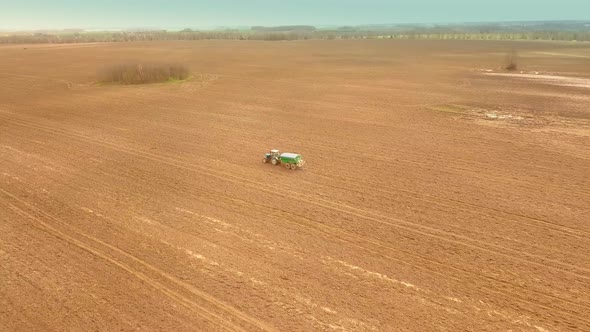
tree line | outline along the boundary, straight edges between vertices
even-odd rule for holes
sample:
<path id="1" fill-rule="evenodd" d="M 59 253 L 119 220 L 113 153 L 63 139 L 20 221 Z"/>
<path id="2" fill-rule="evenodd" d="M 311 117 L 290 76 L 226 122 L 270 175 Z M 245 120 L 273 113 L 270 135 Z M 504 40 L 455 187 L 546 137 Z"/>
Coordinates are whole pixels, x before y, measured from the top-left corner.
<path id="1" fill-rule="evenodd" d="M 586 42 L 590 41 L 590 31 L 522 31 L 516 32 L 498 31 L 437 31 L 430 29 L 426 31 L 415 30 L 411 31 L 359 31 L 346 29 L 324 30 L 301 29 L 292 31 L 277 31 L 266 29 L 259 29 L 247 31 L 230 30 L 216 31 L 194 31 L 187 29 L 182 31 L 107 32 L 42 33 L 26 33 L 0 35 L 0 43 L 5 44 L 69 43 L 109 42 L 161 41 L 172 40 L 259 40 L 274 41 L 320 39 L 369 39 L 378 38 L 401 39 L 469 40 L 519 40 L 574 41 Z"/>

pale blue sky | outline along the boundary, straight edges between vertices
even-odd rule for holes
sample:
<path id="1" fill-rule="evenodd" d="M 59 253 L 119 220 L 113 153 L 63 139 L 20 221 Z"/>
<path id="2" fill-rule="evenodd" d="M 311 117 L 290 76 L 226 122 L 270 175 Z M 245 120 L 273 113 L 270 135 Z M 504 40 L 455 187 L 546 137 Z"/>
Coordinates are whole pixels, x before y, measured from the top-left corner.
<path id="1" fill-rule="evenodd" d="M 73 28 L 109 28 L 154 27 L 168 28 L 265 25 L 299 24 L 322 25 L 352 25 L 382 23 L 415 23 L 531 20 L 590 20 L 590 0 L 383 0 L 191 0 L 62 0 L 44 1 L 22 0 L 0 0 L 0 29 Z"/>

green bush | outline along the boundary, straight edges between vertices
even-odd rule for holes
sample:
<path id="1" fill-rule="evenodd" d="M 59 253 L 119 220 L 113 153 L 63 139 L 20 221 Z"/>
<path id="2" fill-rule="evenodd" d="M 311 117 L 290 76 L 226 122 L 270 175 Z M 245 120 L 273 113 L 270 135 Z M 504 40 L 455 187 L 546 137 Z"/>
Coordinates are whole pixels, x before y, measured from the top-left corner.
<path id="1" fill-rule="evenodd" d="M 513 50 L 507 55 L 506 60 L 506 62 L 504 68 L 505 69 L 509 71 L 514 71 L 518 69 L 518 55 L 516 51 L 514 50 Z"/>

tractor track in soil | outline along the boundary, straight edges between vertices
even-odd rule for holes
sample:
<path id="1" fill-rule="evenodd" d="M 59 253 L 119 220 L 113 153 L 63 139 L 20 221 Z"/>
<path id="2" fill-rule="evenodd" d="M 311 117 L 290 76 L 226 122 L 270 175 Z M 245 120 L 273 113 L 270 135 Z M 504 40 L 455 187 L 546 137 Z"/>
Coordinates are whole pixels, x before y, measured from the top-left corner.
<path id="1" fill-rule="evenodd" d="M 382 223 L 409 231 L 420 235 L 437 239 L 468 248 L 499 255 L 525 263 L 553 269 L 558 272 L 569 274 L 577 278 L 590 279 L 588 275 L 580 273 L 588 271 L 575 266 L 557 262 L 556 266 L 546 265 L 546 262 L 537 262 L 524 258 L 518 258 L 506 253 L 483 247 L 484 243 L 428 227 L 423 227 L 426 231 L 439 232 L 446 236 L 414 230 L 411 226 L 421 226 L 408 222 L 403 222 L 406 226 L 399 225 L 379 219 L 392 220 L 392 218 L 377 215 L 373 213 L 316 198 L 316 201 L 311 201 L 303 195 L 291 191 L 288 195 L 265 190 L 262 183 L 253 182 L 228 172 L 219 172 L 199 166 L 193 165 L 167 157 L 98 141 L 82 135 L 67 132 L 54 128 L 36 123 L 23 121 L 21 124 L 71 138 L 75 138 L 96 144 L 105 147 L 154 161 L 158 161 L 169 165 L 197 172 L 223 180 L 240 184 L 247 184 L 256 189 L 264 191 L 272 195 L 278 195 L 287 198 L 293 198 L 293 193 L 298 200 L 321 207 L 356 216 L 373 222 Z M 564 302 L 564 307 L 550 307 L 529 301 L 517 291 L 510 294 L 527 304 L 532 305 L 548 310 L 557 310 L 566 315 L 573 315 L 566 308 L 574 306 L 583 311 L 587 307 L 581 304 L 556 297 L 550 294 L 523 288 L 515 284 L 489 277 L 485 277 L 468 270 L 457 268 L 452 268 L 440 262 L 406 252 L 402 253 L 426 260 L 431 264 L 465 274 L 505 286 L 512 287 L 518 290 L 528 292 L 551 299 L 547 304 L 555 301 Z M 354 234 L 324 225 L 329 231 L 325 235 L 333 235 L 336 230 L 362 243 L 370 243 L 382 249 L 399 252 L 394 248 L 383 244 L 373 239 L 358 236 Z M 497 294 L 506 294 L 498 291 L 493 287 L 484 287 L 487 291 Z M 308 220 L 306 227 L 310 227 L 316 221 Z M 380 252 L 359 246 L 357 247 L 368 250 L 376 254 Z M 435 269 L 426 269 L 430 273 L 435 273 Z M 282 213 L 293 214 L 282 209 Z M 525 253 L 525 257 L 536 257 Z M 584 322 L 590 324 L 590 320 L 581 320 Z M 449 237 L 457 237 L 457 241 Z M 404 262 L 397 259 L 393 259 L 398 262 Z M 580 270 L 576 272 L 569 269 Z M 416 268 L 420 267 L 412 264 Z"/>
<path id="2" fill-rule="evenodd" d="M 201 291 L 136 257 L 99 239 L 84 233 L 75 227 L 60 220 L 31 205 L 23 200 L 0 188 L 3 195 L 25 207 L 21 208 L 8 202 L 9 207 L 24 216 L 32 220 L 61 240 L 68 242 L 122 269 L 151 286 L 182 305 L 190 308 L 214 322 L 221 323 L 222 326 L 230 327 L 231 331 L 248 331 L 230 320 L 224 319 L 217 313 L 195 302 L 143 273 L 111 255 L 105 253 L 105 249 L 130 260 L 159 275 L 163 279 L 175 284 L 191 294 L 201 299 L 218 310 L 224 311 L 238 318 L 244 322 L 258 328 L 264 331 L 275 331 L 275 329 L 260 321 L 256 320 Z M 77 235 L 69 235 L 41 219 L 33 214 L 41 215 L 44 219 L 50 220 L 67 228 L 70 233 Z M 94 244 L 94 246 L 84 243 L 82 239 Z"/>
<path id="3" fill-rule="evenodd" d="M 346 182 L 347 184 L 351 184 L 359 188 L 369 188 L 372 190 L 387 193 L 391 193 L 395 191 L 403 193 L 421 196 L 430 203 L 441 204 L 440 201 L 447 203 L 455 203 L 459 205 L 464 205 L 468 207 L 475 207 L 517 217 L 524 218 L 551 226 L 556 227 L 552 230 L 559 230 L 574 236 L 582 237 L 586 235 L 590 234 L 590 231 L 586 231 L 579 229 L 563 226 L 545 219 L 537 218 L 521 214 L 503 210 L 479 204 L 470 203 L 466 201 L 447 199 L 440 197 L 435 197 L 414 191 L 388 186 L 388 189 L 394 189 L 390 192 L 379 188 L 378 183 L 364 180 L 361 183 L 368 183 L 372 185 L 363 187 L 356 183 Z M 347 150 L 352 153 L 387 161 L 396 162 L 409 162 L 422 167 L 429 164 L 409 161 L 406 159 L 394 159 L 381 157 L 352 150 Z M 339 179 L 334 175 L 327 175 L 316 172 L 316 176 L 338 181 L 343 182 L 348 181 Z M 338 148 L 310 143 L 306 145 L 315 146 L 324 149 L 338 150 Z M 338 177 L 354 181 L 358 181 L 359 179 L 344 175 L 338 175 Z M 339 187 L 331 184 L 331 187 L 353 191 L 348 187 Z M 471 171 L 471 169 L 463 169 L 459 168 L 458 171 Z M 229 131 L 233 131 L 237 128 L 230 129 L 223 125 Z M 430 164 L 433 170 L 436 164 Z M 300 181 L 309 182 L 308 180 L 302 179 Z M 216 161 L 215 159 L 207 158 L 211 161 Z M 215 126 L 215 128 L 221 128 L 221 126 Z M 477 214 L 482 212 L 474 211 Z"/>
<path id="4" fill-rule="evenodd" d="M 97 141 L 85 136 L 61 131 L 54 128 L 44 126 L 31 122 L 22 122 L 30 125 L 37 126 L 53 133 L 58 132 L 64 135 L 81 139 L 93 142 L 97 144 L 116 149 L 121 152 L 131 153 L 132 154 L 153 160 L 168 163 L 177 163 L 172 165 L 179 167 L 187 167 L 195 172 L 200 167 L 192 168 L 194 165 L 187 164 L 181 161 L 159 155 L 156 155 L 138 150 L 130 150 L 126 148 Z M 217 172 L 209 170 L 206 170 L 211 173 L 204 173 L 206 174 L 216 176 L 223 176 L 227 175 L 234 178 L 250 184 L 259 188 L 264 184 L 261 183 L 253 182 L 247 179 L 238 177 L 234 174 Z M 384 221 L 375 218 L 391 219 L 387 217 L 373 214 L 376 218 L 369 215 L 362 215 L 361 213 L 360 217 L 374 221 L 384 223 Z M 343 206 L 350 210 L 357 210 L 366 213 L 370 213 L 370 211 L 365 211 L 337 203 L 318 198 L 321 202 Z M 289 193 L 289 195 L 297 194 L 300 198 L 298 199 L 304 199 L 305 195 L 302 195 L 292 190 Z M 392 219 L 412 226 L 416 226 L 417 225 L 406 221 Z M 331 207 L 337 211 L 346 213 L 347 211 L 335 207 Z M 425 227 L 424 229 L 432 231 L 441 231 L 436 229 Z M 442 234 L 455 236 L 455 234 L 444 232 Z M 473 241 L 472 239 L 464 238 L 464 240 Z M 478 248 L 482 250 L 487 250 L 483 248 Z M 145 153 L 144 156 L 140 154 Z M 587 278 L 589 276 L 582 276 Z M 324 204 L 322 207 L 326 207 Z M 585 272 L 588 269 L 584 269 Z"/>
<path id="5" fill-rule="evenodd" d="M 375 222 L 404 229 L 421 235 L 438 239 L 467 247 L 514 258 L 511 254 L 518 254 L 519 252 L 515 251 L 508 251 L 511 253 L 504 253 L 483 247 L 479 241 L 431 227 L 381 215 L 375 213 L 316 197 L 316 201 L 310 201 L 305 195 L 301 194 L 294 190 L 290 190 L 289 194 L 275 193 L 267 189 L 263 188 L 263 183 L 252 181 L 229 172 L 223 172 L 217 171 L 200 166 L 186 163 L 177 159 L 116 145 L 112 143 L 101 142 L 86 136 L 68 132 L 55 128 L 28 121 L 16 120 L 14 118 L 11 120 L 23 125 L 45 130 L 51 133 L 58 133 L 62 135 L 87 141 L 122 152 L 164 163 L 172 166 L 179 167 L 194 171 L 221 179 L 225 181 L 233 181 L 242 184 L 247 183 L 253 188 L 272 194 L 290 198 L 297 197 L 298 200 L 340 212 L 349 214 Z M 581 278 L 590 279 L 590 275 L 576 273 L 563 268 L 563 267 L 590 273 L 590 269 L 586 269 L 560 262 L 551 262 L 562 267 L 551 267 L 558 270 L 566 272 Z M 523 258 L 522 261 L 543 266 L 545 262 L 541 263 L 532 261 Z M 520 252 L 521 253 L 526 257 L 541 258 L 534 255 Z M 493 245 L 488 245 L 497 250 L 503 248 Z M 424 231 L 419 231 L 411 227 L 418 227 Z M 451 239 L 455 236 L 458 240 Z M 440 232 L 443 236 L 436 234 Z"/>
<path id="6" fill-rule="evenodd" d="M 432 172 L 436 171 L 442 174 L 450 174 L 465 173 L 470 174 L 470 177 L 477 177 L 481 179 L 488 179 L 493 178 L 501 182 L 506 180 L 504 175 L 497 175 L 487 172 L 482 175 L 482 170 L 494 170 L 482 168 L 487 165 L 481 163 L 475 164 L 471 161 L 466 159 L 458 159 L 454 157 L 462 166 L 456 165 L 447 165 L 455 172 L 453 173 L 447 170 L 441 170 L 439 166 L 441 162 L 448 160 L 449 155 L 441 153 L 437 155 L 430 154 L 430 162 L 425 161 L 420 153 L 410 153 L 406 150 L 394 150 L 391 146 L 388 150 L 391 152 L 398 152 L 404 158 L 392 158 L 369 153 L 355 149 L 345 148 L 343 150 L 362 157 L 369 160 L 375 160 L 377 166 L 381 164 L 387 165 L 393 163 L 405 163 L 420 167 Z M 300 146 L 316 147 L 322 150 L 342 151 L 342 148 L 335 145 L 319 144 L 312 141 L 308 141 L 304 142 L 296 139 L 290 139 L 290 141 Z M 568 189 L 568 192 L 586 196 L 590 196 L 590 191 L 583 190 L 583 188 L 566 186 L 562 185 L 553 185 L 553 188 L 557 190 Z M 227 131 L 229 134 L 244 129 L 242 127 L 216 123 L 217 124 L 210 124 L 208 127 Z M 195 114 L 201 115 L 214 115 L 217 117 L 232 119 L 238 118 L 238 116 L 218 114 L 217 113 L 199 111 Z M 526 179 L 511 178 L 510 183 L 516 182 L 525 188 L 529 188 L 531 181 Z M 241 134 L 246 137 L 252 137 L 258 139 L 269 139 L 266 137 L 248 133 Z M 160 126 L 169 128 L 175 131 L 182 131 L 183 129 L 177 126 L 170 126 L 162 123 Z M 160 119 L 175 120 L 178 119 L 171 115 L 159 115 Z M 180 111 L 175 108 L 174 113 L 194 114 L 195 112 L 185 111 Z M 550 150 L 544 145 L 543 149 L 554 152 L 559 152 L 559 150 Z M 384 142 L 375 141 L 385 146 L 390 142 L 382 141 Z M 554 171 L 554 168 L 545 167 L 549 171 Z M 557 161 L 554 165 L 560 165 Z M 471 164 L 471 168 L 465 167 Z M 538 168 L 544 166 L 535 165 Z M 503 142 L 511 142 L 507 140 Z"/>
<path id="7" fill-rule="evenodd" d="M 368 159 L 374 159 L 377 161 L 410 163 L 422 167 L 429 166 L 428 170 L 439 170 L 437 166 L 442 161 L 448 160 L 449 156 L 442 151 L 435 155 L 431 154 L 429 159 L 436 157 L 437 159 L 429 163 L 422 158 L 423 154 L 417 153 L 410 153 L 406 150 L 393 150 L 393 147 L 389 147 L 388 151 L 403 153 L 404 158 L 391 158 L 345 147 L 345 150 Z M 169 122 L 178 121 L 179 124 L 183 123 L 174 115 L 183 114 L 195 116 L 211 115 L 222 119 L 239 120 L 243 122 L 245 120 L 243 116 L 237 115 L 222 114 L 200 110 L 196 111 L 192 110 L 184 110 L 180 107 L 172 109 L 164 107 L 163 109 L 170 110 L 174 114 L 158 114 L 159 119 L 173 120 Z M 304 142 L 300 140 L 291 138 L 290 141 L 302 146 L 315 146 L 335 151 L 341 151 L 344 147 L 337 145 L 329 145 L 325 143 L 319 144 L 309 140 Z M 244 129 L 243 127 L 217 123 L 207 125 L 212 128 L 221 129 L 233 134 L 238 130 Z M 455 158 L 462 165 L 467 166 L 471 164 L 481 172 L 482 167 L 487 166 L 480 164 L 474 164 L 468 159 Z M 449 165 L 455 170 L 461 172 L 473 172 L 477 174 L 472 168 L 468 168 L 457 165 Z M 584 191 L 583 188 L 575 188 L 567 187 L 568 190 L 585 195 L 590 195 L 590 191 Z M 440 135 L 447 132 L 441 131 L 434 131 L 427 129 L 421 129 L 424 133 Z M 253 134 L 245 132 L 240 135 L 247 137 L 261 138 L 260 135 Z M 423 110 L 431 106 L 436 106 L 436 104 L 425 104 L 417 108 Z M 182 127 L 169 126 L 161 124 L 162 127 L 168 127 L 172 129 L 183 131 Z M 500 138 L 498 142 L 503 144 L 512 143 L 513 141 Z M 547 146 L 540 144 L 538 145 L 544 149 L 553 152 L 560 152 L 560 150 L 549 150 Z M 510 179 L 524 184 L 529 184 L 528 180 Z M 379 143 L 382 145 L 386 145 L 391 142 L 375 140 L 374 143 Z M 282 113 L 289 115 L 288 111 L 273 110 L 273 113 Z M 134 119 L 140 114 L 130 113 L 128 117 Z M 561 165 L 557 160 L 553 165 Z M 487 178 L 495 175 L 487 173 Z M 554 171 L 554 168 L 546 168 L 550 171 Z M 556 189 L 563 189 L 563 186 L 556 187 Z M 542 162 L 548 162 L 552 160 L 545 160 Z M 539 164 L 535 167 L 542 167 Z M 503 179 L 498 176 L 497 179 Z"/>
<path id="8" fill-rule="evenodd" d="M 556 297 L 549 294 L 525 289 L 518 285 L 488 277 L 484 277 L 471 271 L 456 267 L 452 267 L 426 257 L 422 257 L 409 252 L 404 252 L 369 238 L 360 236 L 332 227 L 292 214 L 291 212 L 279 209 L 282 214 L 292 215 L 293 219 L 289 219 L 289 222 L 293 222 L 304 227 L 304 228 L 313 230 L 330 238 L 336 237 L 339 241 L 360 249 L 372 254 L 383 256 L 392 261 L 410 266 L 416 269 L 437 275 L 443 278 L 447 278 L 451 277 L 457 281 L 464 280 L 461 276 L 445 274 L 436 269 L 427 267 L 429 265 L 434 265 L 442 269 L 451 271 L 472 277 L 483 279 L 492 283 L 517 289 L 516 293 L 503 290 L 498 290 L 498 287 L 478 285 L 489 293 L 504 296 L 509 295 L 530 306 L 547 310 L 558 311 L 562 314 L 568 316 L 577 317 L 578 313 L 570 311 L 572 306 L 580 309 L 580 313 L 587 309 L 587 306 Z M 528 300 L 519 290 L 530 292 L 548 298 L 547 304 L 551 302 L 552 306 L 544 305 Z M 380 249 L 395 252 L 411 256 L 413 262 L 402 260 L 397 257 L 384 254 Z M 229 198 L 232 204 L 240 204 L 245 205 L 249 208 L 256 205 L 246 201 Z M 217 199 L 211 203 L 218 203 L 223 200 L 228 200 L 228 196 L 216 195 Z M 564 302 L 563 306 L 555 306 L 555 301 Z M 579 321 L 590 325 L 590 320 L 583 319 Z M 376 249 L 366 248 L 366 244 L 372 244 Z M 15 199 L 18 198 L 3 190 L 3 192 Z M 279 220 L 284 220 L 283 215 L 277 215 Z M 536 312 L 532 309 L 523 309 L 532 313 Z M 422 265 L 415 263 L 421 261 L 426 262 Z M 266 209 L 267 206 L 260 206 Z"/>

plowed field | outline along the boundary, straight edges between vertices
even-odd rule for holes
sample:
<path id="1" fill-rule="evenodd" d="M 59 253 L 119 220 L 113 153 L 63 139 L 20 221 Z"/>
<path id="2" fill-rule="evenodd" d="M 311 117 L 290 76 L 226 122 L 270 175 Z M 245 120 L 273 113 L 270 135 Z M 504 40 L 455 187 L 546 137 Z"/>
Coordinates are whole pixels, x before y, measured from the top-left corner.
<path id="1" fill-rule="evenodd" d="M 590 323 L 590 46 L 586 44 L 464 41 L 339 40 L 286 42 L 223 41 L 172 42 L 0 47 L 0 331 L 60 330 L 271 331 L 589 331 Z M 104 66 L 131 61 L 167 61 L 189 65 L 194 76 L 186 82 L 132 86 L 96 85 L 97 72 Z M 263 154 L 272 148 L 303 154 L 308 164 L 297 171 L 262 163 Z M 498 69 L 512 48 L 519 50 L 519 71 L 510 74 Z"/>

